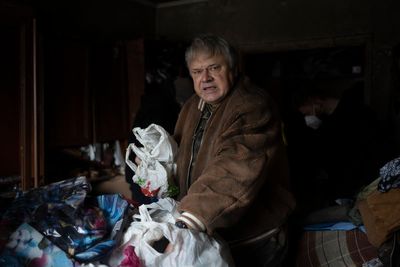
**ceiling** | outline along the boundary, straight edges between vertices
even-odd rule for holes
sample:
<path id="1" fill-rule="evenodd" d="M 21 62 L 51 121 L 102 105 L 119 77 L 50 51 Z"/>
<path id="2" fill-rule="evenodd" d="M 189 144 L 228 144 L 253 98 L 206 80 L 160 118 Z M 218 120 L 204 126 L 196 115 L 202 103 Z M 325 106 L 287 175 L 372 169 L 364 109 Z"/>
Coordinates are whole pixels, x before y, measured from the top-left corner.
<path id="1" fill-rule="evenodd" d="M 63 38 L 104 39 L 133 39 L 137 37 L 151 37 L 155 35 L 156 19 L 157 9 L 200 3 L 210 1 L 208 0 L 56 0 L 0 0 L 0 2 L 5 1 L 11 6 L 23 6 L 33 10 L 36 18 L 38 28 L 49 36 L 54 36 L 54 38 Z"/>
<path id="2" fill-rule="evenodd" d="M 195 3 L 209 1 L 207 0 L 129 0 L 127 1 L 133 2 L 142 3 L 140 4 L 149 5 L 158 8 L 176 6 L 188 4 L 192 4 Z"/>

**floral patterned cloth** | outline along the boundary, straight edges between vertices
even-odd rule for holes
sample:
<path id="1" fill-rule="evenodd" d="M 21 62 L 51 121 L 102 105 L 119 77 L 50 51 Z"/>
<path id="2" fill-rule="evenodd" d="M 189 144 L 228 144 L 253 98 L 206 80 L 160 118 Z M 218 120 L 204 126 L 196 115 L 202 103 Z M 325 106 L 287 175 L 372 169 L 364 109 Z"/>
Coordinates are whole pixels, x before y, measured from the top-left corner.
<path id="1" fill-rule="evenodd" d="M 123 218 L 129 203 L 118 195 L 87 196 L 91 188 L 85 177 L 78 177 L 31 190 L 16 199 L 0 221 L 0 236 L 3 242 L 0 249 L 6 247 L 4 254 L 8 260 L 7 251 L 10 252 L 10 242 L 6 243 L 11 233 L 11 237 L 20 236 L 23 231 L 18 228 L 25 224 L 24 229 L 28 228 L 26 225 L 35 229 L 50 243 L 63 251 L 71 258 L 80 262 L 89 262 L 103 258 L 114 248 L 116 241 L 114 228 Z M 19 253 L 13 253 L 14 257 L 19 257 Z M 23 256 L 22 261 L 26 261 Z M 44 253 L 48 253 L 47 249 Z"/>
<path id="2" fill-rule="evenodd" d="M 79 266 L 79 264 L 75 265 L 73 261 L 66 255 L 66 253 L 51 242 L 40 233 L 28 224 L 24 223 L 10 236 L 10 241 L 6 244 L 4 251 L 0 257 L 0 266 L 24 266 L 47 267 L 53 266 L 68 267 Z"/>

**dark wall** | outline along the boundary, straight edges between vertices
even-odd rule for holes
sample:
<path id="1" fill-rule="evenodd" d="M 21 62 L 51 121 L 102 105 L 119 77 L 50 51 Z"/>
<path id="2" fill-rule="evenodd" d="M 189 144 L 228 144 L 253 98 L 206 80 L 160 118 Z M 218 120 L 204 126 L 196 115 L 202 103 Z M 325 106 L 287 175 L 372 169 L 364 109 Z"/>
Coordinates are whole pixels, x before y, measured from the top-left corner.
<path id="1" fill-rule="evenodd" d="M 191 4 L 183 4 L 157 9 L 157 15 L 156 34 L 161 37 L 182 40 L 186 40 L 200 33 L 209 32 L 221 35 L 233 42 L 246 53 L 263 53 L 277 51 L 292 51 L 304 49 L 315 49 L 342 46 L 361 45 L 366 47 L 365 57 L 366 67 L 365 72 L 366 100 L 378 113 L 382 120 L 397 119 L 400 115 L 395 111 L 400 105 L 398 98 L 400 90 L 399 86 L 392 83 L 397 74 L 392 72 L 399 59 L 393 56 L 393 49 L 400 41 L 400 21 L 397 14 L 400 7 L 400 1 L 390 0 L 381 1 L 375 0 L 351 0 L 347 1 L 327 0 L 304 0 L 300 1 L 290 0 L 251 0 L 247 1 L 235 0 L 213 0 L 211 1 L 191 1 Z"/>
<path id="2" fill-rule="evenodd" d="M 42 29 L 48 34 L 71 37 L 102 40 L 103 39 L 133 39 L 139 37 L 150 37 L 154 36 L 155 26 L 155 8 L 126 0 L 113 1 L 107 0 L 92 0 L 88 1 L 72 0 L 60 0 L 56 1 L 46 0 L 40 0 L 34 3 L 37 11 L 38 25 Z"/>
<path id="3" fill-rule="evenodd" d="M 382 120 L 398 115 L 393 113 L 393 107 L 400 103 L 393 103 L 394 95 L 398 94 L 399 88 L 394 88 L 393 82 L 395 74 L 392 70 L 398 59 L 393 56 L 393 49 L 400 41 L 400 21 L 396 13 L 400 8 L 400 1 L 390 0 L 381 1 L 377 0 L 358 0 L 342 1 L 328 0 L 324 1 L 314 0 L 305 0 L 301 1 L 289 0 L 272 1 L 258 0 L 243 1 L 239 0 L 203 0 L 198 1 L 178 1 L 170 5 L 160 6 L 156 9 L 146 6 L 141 6 L 132 13 L 141 22 L 138 27 L 147 27 L 149 33 L 153 28 L 156 38 L 162 38 L 187 41 L 194 35 L 204 32 L 211 32 L 219 34 L 231 40 L 245 52 L 252 52 L 256 51 L 265 52 L 320 48 L 355 45 L 366 45 L 365 59 L 366 63 L 365 75 L 366 93 L 366 100 L 380 115 Z M 147 16 L 146 12 L 155 12 L 153 21 Z M 141 30 L 132 28 L 131 30 L 140 32 Z"/>
<path id="4" fill-rule="evenodd" d="M 397 15 L 400 5 L 399 1 L 391 0 L 380 1 L 376 0 L 356 0 L 344 1 L 328 0 L 324 1 L 314 0 L 297 1 L 293 0 L 274 0 L 270 1 L 258 0 L 243 1 L 239 0 L 214 0 L 210 1 L 202 1 L 162 8 L 157 9 L 157 35 L 173 38 L 188 38 L 200 32 L 213 32 L 224 36 L 240 44 L 246 44 L 308 39 L 319 38 L 349 36 L 367 34 L 374 34 L 378 43 L 396 43 L 400 40 L 399 31 L 400 22 Z"/>
<path id="5" fill-rule="evenodd" d="M 332 0 L 324 1 L 313 0 L 295 1 L 291 0 L 281 1 L 275 0 L 271 1 L 255 0 L 246 1 L 234 0 L 216 0 L 159 9 L 157 15 L 157 32 L 160 36 L 177 37 L 189 37 L 199 32 L 215 32 L 241 44 L 247 44 L 265 42 L 327 37 L 360 34 L 364 34 L 370 31 L 371 23 L 370 16 L 372 5 L 371 1 L 354 0 L 350 1 L 336 1 Z"/>

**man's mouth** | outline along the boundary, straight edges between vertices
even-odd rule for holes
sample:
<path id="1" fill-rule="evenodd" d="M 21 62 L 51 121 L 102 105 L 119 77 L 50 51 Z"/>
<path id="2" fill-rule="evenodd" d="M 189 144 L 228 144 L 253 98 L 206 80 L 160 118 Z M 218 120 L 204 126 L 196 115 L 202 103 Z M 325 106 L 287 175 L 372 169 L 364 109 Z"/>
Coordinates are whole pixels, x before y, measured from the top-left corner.
<path id="1" fill-rule="evenodd" d="M 203 87 L 204 92 L 205 91 L 210 90 L 214 90 L 217 88 L 214 86 L 206 86 L 208 87 Z"/>

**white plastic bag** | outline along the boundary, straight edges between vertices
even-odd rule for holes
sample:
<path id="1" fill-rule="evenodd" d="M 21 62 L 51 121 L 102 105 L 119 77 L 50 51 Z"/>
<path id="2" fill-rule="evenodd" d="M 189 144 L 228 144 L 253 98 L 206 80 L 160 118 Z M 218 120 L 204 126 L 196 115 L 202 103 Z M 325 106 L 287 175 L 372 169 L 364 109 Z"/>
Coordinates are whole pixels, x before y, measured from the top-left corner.
<path id="1" fill-rule="evenodd" d="M 141 205 L 139 208 L 140 215 L 138 217 L 142 221 L 134 221 L 127 230 L 119 247 L 114 250 L 109 261 L 109 266 L 119 266 L 123 258 L 123 252 L 126 247 L 133 246 L 136 253 L 144 267 L 161 267 L 202 266 L 209 266 L 218 267 L 233 266 L 232 259 L 227 246 L 225 243 L 209 236 L 205 233 L 193 230 L 177 228 L 174 224 L 175 220 L 179 215 L 176 210 L 177 202 L 169 198 L 165 198 L 149 205 Z M 159 240 L 162 236 L 166 237 L 172 245 L 171 251 L 162 253 L 157 252 L 151 245 L 154 241 Z"/>
<path id="2" fill-rule="evenodd" d="M 168 189 L 171 184 L 171 179 L 176 170 L 175 158 L 178 150 L 177 144 L 164 128 L 156 124 L 150 124 L 147 128 L 143 129 L 136 127 L 132 130 L 136 138 L 144 147 L 138 147 L 133 143 L 129 144 L 128 148 L 127 148 L 125 160 L 127 164 L 135 173 L 132 179 L 136 183 L 142 188 L 142 192 L 147 196 L 156 196 L 160 198 L 168 196 Z M 142 160 L 138 167 L 129 157 L 132 151 Z"/>

